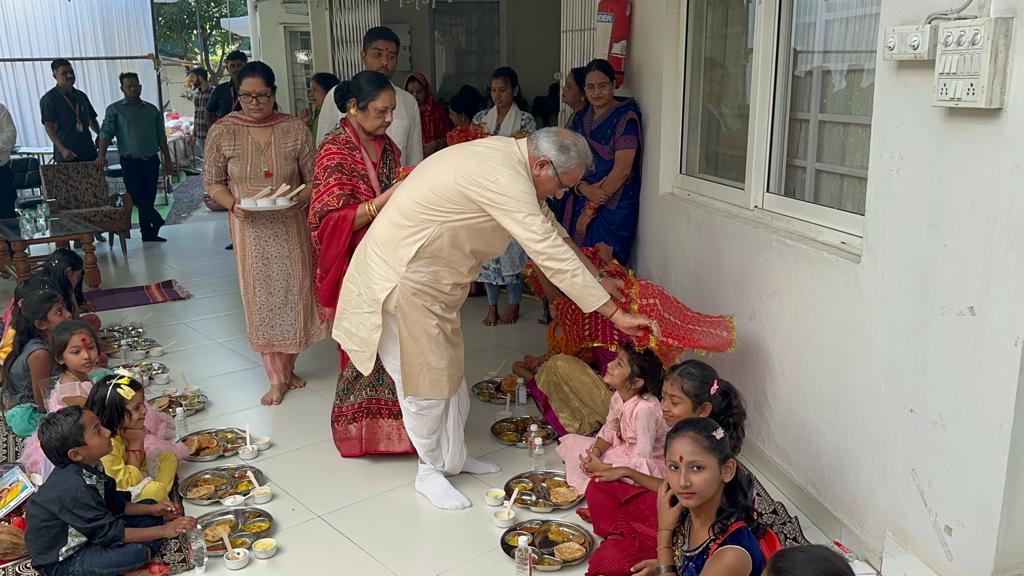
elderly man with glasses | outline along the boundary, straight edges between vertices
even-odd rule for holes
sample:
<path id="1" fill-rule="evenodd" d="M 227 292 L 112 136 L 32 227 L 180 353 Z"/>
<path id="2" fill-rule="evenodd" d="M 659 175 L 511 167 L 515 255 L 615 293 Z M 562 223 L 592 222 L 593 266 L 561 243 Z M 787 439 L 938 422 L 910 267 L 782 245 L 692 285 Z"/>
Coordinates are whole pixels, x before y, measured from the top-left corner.
<path id="1" fill-rule="evenodd" d="M 648 319 L 619 309 L 614 298 L 620 298 L 621 281 L 598 277 L 598 270 L 582 256 L 543 201 L 549 197 L 558 197 L 577 183 L 593 159 L 585 139 L 564 129 L 546 128 L 522 140 L 496 136 L 443 149 L 426 159 L 403 181 L 355 251 L 338 301 L 333 335 L 364 375 L 373 369 L 377 355 L 395 382 L 405 426 L 420 459 L 414 487 L 440 509 L 457 510 L 472 505 L 446 478 L 446 474 L 487 474 L 499 471 L 497 464 L 468 457 L 463 433 L 470 405 L 464 373 L 464 350 L 459 311 L 483 262 L 503 252 L 512 238 L 517 240 L 547 277 L 586 312 L 598 311 L 626 334 L 658 327 Z"/>

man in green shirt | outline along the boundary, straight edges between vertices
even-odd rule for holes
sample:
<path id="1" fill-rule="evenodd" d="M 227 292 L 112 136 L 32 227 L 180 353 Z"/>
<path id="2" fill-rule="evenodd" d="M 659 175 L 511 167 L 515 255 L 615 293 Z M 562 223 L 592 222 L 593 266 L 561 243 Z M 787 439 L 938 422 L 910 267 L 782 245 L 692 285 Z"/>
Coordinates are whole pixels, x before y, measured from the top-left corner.
<path id="1" fill-rule="evenodd" d="M 97 161 L 102 166 L 106 166 L 106 151 L 111 141 L 116 137 L 125 186 L 139 212 L 140 230 L 143 242 L 166 242 L 158 233 L 165 222 L 154 207 L 160 169 L 159 153 L 163 159 L 164 174 L 170 174 L 171 164 L 162 114 L 156 106 L 141 99 L 141 85 L 136 73 L 126 72 L 119 75 L 120 87 L 125 98 L 109 105 L 106 110 L 99 137 L 99 156 Z"/>

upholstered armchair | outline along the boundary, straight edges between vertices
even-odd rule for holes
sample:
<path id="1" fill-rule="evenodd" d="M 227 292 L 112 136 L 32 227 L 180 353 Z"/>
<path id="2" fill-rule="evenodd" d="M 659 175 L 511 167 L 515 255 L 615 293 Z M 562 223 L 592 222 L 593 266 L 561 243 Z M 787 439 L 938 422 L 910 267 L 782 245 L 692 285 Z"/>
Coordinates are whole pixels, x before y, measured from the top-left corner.
<path id="1" fill-rule="evenodd" d="M 105 174 L 102 168 L 93 162 L 47 164 L 40 167 L 44 195 L 49 200 L 54 212 L 70 213 L 95 226 L 107 234 L 108 245 L 112 246 L 115 233 L 119 237 L 122 253 L 127 256 L 126 239 L 130 233 L 133 204 L 128 193 L 114 194 L 109 193 Z"/>

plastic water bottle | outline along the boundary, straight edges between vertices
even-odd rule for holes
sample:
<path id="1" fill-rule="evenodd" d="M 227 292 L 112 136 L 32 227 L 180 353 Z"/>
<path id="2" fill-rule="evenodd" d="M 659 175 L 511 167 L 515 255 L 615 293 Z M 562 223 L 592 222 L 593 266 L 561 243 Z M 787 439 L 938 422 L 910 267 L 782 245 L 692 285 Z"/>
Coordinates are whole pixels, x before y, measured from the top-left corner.
<path id="1" fill-rule="evenodd" d="M 48 220 L 50 215 L 50 210 L 47 201 L 46 203 L 45 199 L 39 207 L 38 211 L 42 218 Z"/>
<path id="2" fill-rule="evenodd" d="M 200 529 L 198 528 L 190 532 L 190 540 L 192 560 L 195 567 L 195 573 L 200 574 L 205 572 L 205 564 L 207 557 L 207 548 Z"/>
<path id="3" fill-rule="evenodd" d="M 544 439 L 538 436 L 533 439 L 533 443 L 530 448 L 530 458 L 533 472 L 542 471 L 546 469 L 546 463 L 544 443 Z"/>
<path id="4" fill-rule="evenodd" d="M 527 536 L 519 536 L 518 541 L 518 545 L 515 551 L 515 572 L 516 576 L 532 576 L 533 570 L 533 559 L 530 548 L 528 544 L 529 540 Z"/>
<path id="5" fill-rule="evenodd" d="M 517 378 L 516 395 L 516 404 L 519 415 L 525 414 L 528 394 L 524 379 L 520 377 L 521 378 Z"/>
<path id="6" fill-rule="evenodd" d="M 175 409 L 175 425 L 176 433 L 179 438 L 188 434 L 187 422 L 184 409 L 184 408 L 180 406 Z"/>
<path id="7" fill-rule="evenodd" d="M 123 363 L 127 363 L 130 359 L 130 348 L 126 340 L 122 340 L 119 344 L 119 355 Z"/>
<path id="8" fill-rule="evenodd" d="M 532 449 L 534 443 L 534 439 L 539 435 L 539 429 L 537 424 L 530 424 L 528 432 L 526 434 L 526 441 L 528 449 Z"/>

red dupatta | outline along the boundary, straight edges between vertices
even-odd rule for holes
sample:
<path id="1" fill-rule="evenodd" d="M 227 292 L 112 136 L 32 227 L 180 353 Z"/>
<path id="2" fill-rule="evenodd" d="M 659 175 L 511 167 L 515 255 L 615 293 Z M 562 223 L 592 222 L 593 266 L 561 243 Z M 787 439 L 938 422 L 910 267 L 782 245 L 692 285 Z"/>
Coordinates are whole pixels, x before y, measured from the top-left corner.
<path id="1" fill-rule="evenodd" d="M 438 140 L 444 140 L 446 135 L 453 127 L 447 109 L 434 98 L 431 87 L 424 74 L 417 72 L 411 72 L 409 79 L 414 79 L 421 84 L 425 94 L 425 103 L 420 109 L 422 139 L 424 144 Z M 406 87 L 410 81 L 407 79 Z"/>
<path id="2" fill-rule="evenodd" d="M 374 138 L 379 158 L 376 167 L 362 145 L 354 128 L 348 118 L 343 118 L 339 127 L 330 133 L 321 144 L 314 162 L 313 190 L 308 215 L 308 224 L 312 247 L 312 257 L 315 268 L 314 277 L 315 296 L 327 321 L 333 316 L 344 276 L 355 249 L 369 227 L 354 230 L 355 213 L 363 203 L 378 196 L 392 185 L 397 177 L 400 153 L 393 141 L 385 135 Z"/>
<path id="3" fill-rule="evenodd" d="M 632 340 L 639 348 L 649 348 L 655 352 L 666 366 L 674 364 L 688 348 L 703 353 L 731 351 L 735 344 L 735 328 L 732 316 L 706 314 L 691 309 L 657 283 L 637 278 L 617 261 L 601 259 L 597 248 L 580 248 L 606 276 L 622 280 L 625 301 L 617 303 L 620 308 L 628 312 L 640 314 L 657 321 L 661 332 L 660 338 L 655 338 L 648 329 L 631 337 L 620 331 L 602 315 L 596 312 L 584 313 L 569 297 L 559 296 L 550 304 L 553 315 L 561 325 L 567 348 L 580 350 L 591 348 L 615 349 L 619 341 Z M 543 292 L 536 276 L 535 265 L 531 260 L 524 269 L 525 278 L 535 292 L 543 298 Z"/>

